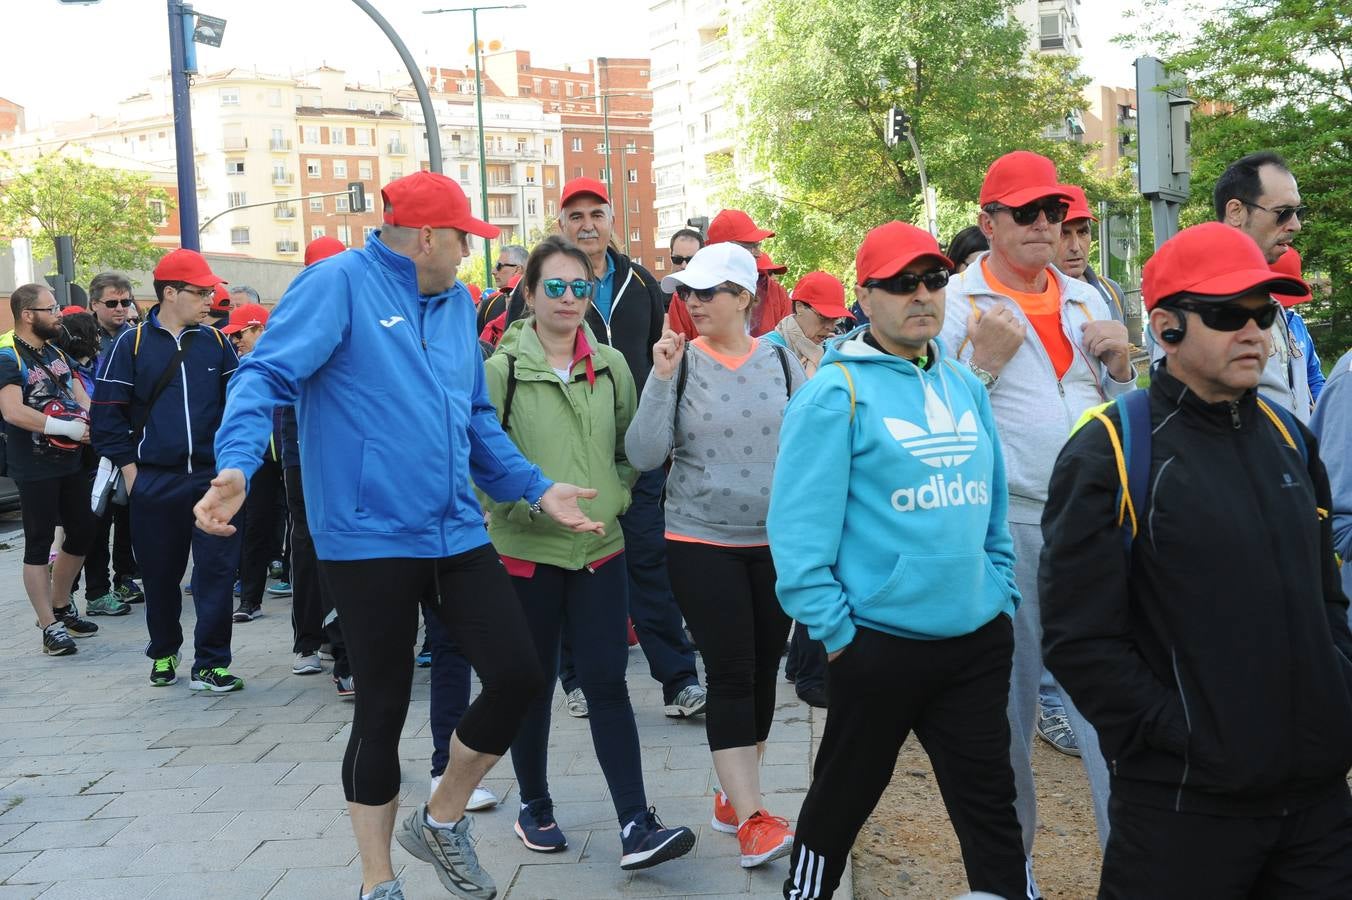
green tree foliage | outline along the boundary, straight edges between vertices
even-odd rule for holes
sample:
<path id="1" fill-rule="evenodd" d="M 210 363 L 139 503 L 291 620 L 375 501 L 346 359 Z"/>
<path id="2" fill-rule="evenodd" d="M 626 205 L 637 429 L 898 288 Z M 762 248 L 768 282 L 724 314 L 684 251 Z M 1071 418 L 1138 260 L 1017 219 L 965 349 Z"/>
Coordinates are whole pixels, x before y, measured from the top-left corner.
<path id="1" fill-rule="evenodd" d="M 768 249 L 795 273 L 822 267 L 843 275 L 850 269 L 859 240 L 868 229 L 892 218 L 924 223 L 918 171 L 907 143 L 889 149 L 884 134 L 888 107 L 898 104 L 910 115 L 932 185 L 941 195 L 944 240 L 956 229 L 951 212 L 976 201 L 986 168 L 998 156 L 1013 149 L 1033 149 L 1055 159 L 1065 180 L 1077 179 L 1099 197 L 1106 189 L 1092 172 L 1088 145 L 1045 138 L 1043 132 L 1086 104 L 1073 58 L 1028 53 L 1028 33 L 1011 16 L 1012 0 L 967 0 L 961 4 L 921 0 L 765 0 L 745 27 L 757 37 L 736 78 L 737 133 L 752 169 L 770 176 L 762 185 L 744 185 L 725 178 L 720 196 L 729 205 L 739 205 L 779 235 Z"/>
<path id="2" fill-rule="evenodd" d="M 1299 183 L 1302 199 L 1312 210 L 1294 244 L 1303 255 L 1306 275 L 1332 291 L 1316 291 L 1316 300 L 1299 308 L 1311 325 L 1322 355 L 1336 357 L 1352 343 L 1352 5 L 1344 0 L 1219 0 L 1199 16 L 1195 5 L 1154 1 L 1139 13 L 1140 21 L 1159 23 L 1158 31 L 1145 31 L 1146 46 L 1159 49 L 1169 65 L 1187 74 L 1195 97 L 1216 101 L 1216 113 L 1193 116 L 1193 195 L 1182 216 L 1184 225 L 1213 219 L 1212 189 L 1223 168 L 1240 156 L 1260 150 L 1274 150 L 1286 158 Z M 1201 24 L 1188 32 L 1170 27 L 1170 22 L 1190 19 Z"/>
<path id="3" fill-rule="evenodd" d="M 84 160 L 56 154 L 43 155 L 30 165 L 19 166 L 9 154 L 0 155 L 0 239 L 31 238 L 36 259 L 54 258 L 54 237 L 68 235 L 73 239 L 77 281 L 86 282 L 99 271 L 151 269 L 163 252 L 152 244 L 160 213 L 149 205 L 151 200 L 163 202 L 165 215 L 173 206 L 169 193 L 151 184 L 147 175 L 96 166 Z"/>

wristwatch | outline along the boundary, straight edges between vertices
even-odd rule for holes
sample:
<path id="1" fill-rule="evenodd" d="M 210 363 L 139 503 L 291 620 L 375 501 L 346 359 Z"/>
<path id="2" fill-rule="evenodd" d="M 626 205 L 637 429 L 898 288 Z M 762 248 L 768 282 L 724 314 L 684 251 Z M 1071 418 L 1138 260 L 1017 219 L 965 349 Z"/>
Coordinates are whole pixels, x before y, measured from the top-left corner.
<path id="1" fill-rule="evenodd" d="M 541 497 L 529 505 L 529 508 L 531 512 L 538 515 L 544 513 L 542 504 L 543 494 Z"/>
<path id="2" fill-rule="evenodd" d="M 992 390 L 999 380 L 999 376 L 991 373 L 984 369 L 969 361 L 967 366 L 988 391 Z"/>

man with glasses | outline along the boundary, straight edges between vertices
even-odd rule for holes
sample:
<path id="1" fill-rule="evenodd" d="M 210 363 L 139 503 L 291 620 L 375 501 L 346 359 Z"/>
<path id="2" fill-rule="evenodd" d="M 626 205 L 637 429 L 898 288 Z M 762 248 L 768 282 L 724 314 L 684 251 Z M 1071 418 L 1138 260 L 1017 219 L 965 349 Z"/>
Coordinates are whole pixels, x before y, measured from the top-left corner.
<path id="1" fill-rule="evenodd" d="M 1113 760 L 1111 820 L 1099 898 L 1343 897 L 1352 881 L 1352 801 L 1345 778 L 1352 759 L 1352 641 L 1332 540 L 1330 488 L 1315 436 L 1292 415 L 1257 395 L 1272 323 L 1282 315 L 1271 295 L 1297 295 L 1307 290 L 1302 280 L 1270 271 L 1262 249 L 1235 228 L 1210 222 L 1186 229 L 1164 244 L 1144 267 L 1143 292 L 1151 329 L 1165 352 L 1146 392 L 1093 411 L 1068 442 L 1053 472 L 1046 506 L 1040 579 L 1048 665 L 1094 724 L 1106 755 Z"/>
<path id="2" fill-rule="evenodd" d="M 1217 221 L 1238 229 L 1253 239 L 1270 264 L 1277 262 L 1292 244 L 1307 215 L 1307 207 L 1303 205 L 1295 177 L 1283 159 L 1275 153 L 1265 151 L 1248 155 L 1233 163 L 1222 173 L 1215 186 L 1213 198 Z M 1309 420 L 1313 401 L 1298 343 L 1294 342 L 1286 317 L 1280 315 L 1272 327 L 1272 349 L 1259 386 L 1260 393 L 1280 403 L 1305 422 Z"/>
<path id="3" fill-rule="evenodd" d="M 476 318 L 477 333 L 482 333 L 486 326 L 505 311 L 512 294 L 513 280 L 523 274 L 528 252 L 522 245 L 504 245 L 499 250 L 499 257 L 494 266 L 494 276 L 495 289 L 484 294 L 479 303 Z"/>
<path id="4" fill-rule="evenodd" d="M 1067 277 L 1052 266 L 1070 199 L 1051 160 L 1029 151 L 1015 151 L 998 158 L 988 169 L 980 194 L 979 225 L 991 246 L 949 286 L 949 309 L 940 339 L 987 387 L 1002 441 L 1008 473 L 1010 530 L 1015 544 L 1015 575 L 1023 602 L 1015 619 L 1015 648 L 1009 700 L 1011 750 L 1025 850 L 1031 853 L 1036 825 L 1036 796 L 1031 763 L 1042 664 L 1037 562 L 1042 543 L 1040 523 L 1052 466 L 1082 411 L 1135 387 L 1126 327 L 1113 319 L 1098 292 L 1085 283 Z M 1107 772 L 1093 732 L 1075 708 L 1072 697 L 1063 697 L 1088 773 L 1101 840 L 1106 838 Z"/>
<path id="5" fill-rule="evenodd" d="M 129 604 L 144 602 L 143 590 L 137 581 L 138 571 L 132 550 L 128 509 L 125 504 L 110 504 L 108 512 L 96 521 L 96 530 L 85 561 L 86 613 L 117 615 Z M 104 272 L 91 279 L 88 293 L 90 308 L 95 317 L 100 343 L 99 353 L 95 365 L 95 379 L 102 372 L 114 343 L 121 333 L 130 329 L 128 317 L 135 307 L 130 280 L 120 273 Z M 111 580 L 109 574 L 110 561 L 112 569 Z"/>
<path id="6" fill-rule="evenodd" d="M 672 234 L 669 245 L 669 256 L 672 272 L 684 271 L 696 252 L 704 246 L 704 238 L 699 231 L 689 228 L 682 228 Z"/>
<path id="7" fill-rule="evenodd" d="M 132 545 L 143 576 L 149 642 L 145 654 L 152 659 L 151 684 L 158 687 L 175 684 L 182 640 L 180 587 L 190 552 L 193 559 L 192 591 L 196 621 L 189 687 L 195 691 L 228 692 L 243 689 L 244 681 L 230 673 L 232 588 L 240 554 L 239 536 L 214 536 L 193 527 L 193 506 L 216 474 L 214 442 L 223 412 L 227 382 L 239 363 L 232 345 L 216 328 L 203 324 L 210 314 L 216 288 L 223 283 L 200 254 L 182 248 L 165 255 L 153 272 L 156 304 L 141 325 L 118 336 L 96 385 L 93 412 L 93 440 L 96 450 L 121 469 L 127 487 Z"/>

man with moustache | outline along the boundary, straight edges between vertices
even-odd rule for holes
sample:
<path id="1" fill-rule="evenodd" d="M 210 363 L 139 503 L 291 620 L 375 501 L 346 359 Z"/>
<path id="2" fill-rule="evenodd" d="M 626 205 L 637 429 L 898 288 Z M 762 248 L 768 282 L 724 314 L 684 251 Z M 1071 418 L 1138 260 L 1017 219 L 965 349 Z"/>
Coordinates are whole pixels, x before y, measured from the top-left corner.
<path id="1" fill-rule="evenodd" d="M 1018 792 L 1017 806 L 1026 851 L 1031 853 L 1036 824 L 1036 799 L 1031 762 L 1042 662 L 1037 563 L 1043 540 L 1040 525 L 1053 463 L 1083 410 L 1134 388 L 1136 374 L 1130 361 L 1126 327 L 1114 320 L 1097 291 L 1051 267 L 1070 200 L 1050 159 L 1027 151 L 1015 151 L 998 158 L 988 169 L 980 194 L 980 226 L 991 246 L 951 284 L 941 342 L 986 385 L 1004 449 L 1009 489 L 1008 521 L 1015 547 L 1015 576 L 1023 602 L 1014 623 L 1015 647 L 1009 702 L 1011 756 Z M 1091 728 L 1074 707 L 1073 697 L 1064 697 L 1067 713 L 1080 744 L 1094 799 L 1101 841 L 1106 838 L 1107 770 Z"/>
<path id="2" fill-rule="evenodd" d="M 652 349 L 663 333 L 665 312 L 660 284 L 648 271 L 610 245 L 615 218 L 604 183 L 593 179 L 576 178 L 563 185 L 558 222 L 561 233 L 588 254 L 594 273 L 593 301 L 585 318 L 597 338 L 621 351 L 631 370 L 640 396 L 652 364 Z M 660 468 L 641 474 L 632 489 L 631 507 L 619 520 L 624 531 L 629 581 L 630 616 L 653 678 L 663 685 L 664 714 L 675 719 L 703 713 L 706 691 L 698 683 L 693 649 L 686 637 L 678 607 L 671 592 L 666 569 L 665 523 L 661 503 L 666 471 Z M 569 713 L 579 717 L 587 715 L 586 700 L 570 678 L 570 657 L 565 646 L 562 679 L 569 696 Z M 519 285 L 509 305 L 507 324 L 525 314 L 524 296 Z"/>

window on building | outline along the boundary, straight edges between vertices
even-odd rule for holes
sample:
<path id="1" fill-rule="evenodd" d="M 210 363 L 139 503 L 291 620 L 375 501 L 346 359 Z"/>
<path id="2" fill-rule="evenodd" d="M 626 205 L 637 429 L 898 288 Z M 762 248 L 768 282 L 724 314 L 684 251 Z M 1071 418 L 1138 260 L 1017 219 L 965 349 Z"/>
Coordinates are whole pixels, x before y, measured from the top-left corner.
<path id="1" fill-rule="evenodd" d="M 641 231 L 636 229 L 632 229 L 630 235 L 630 239 L 631 243 L 637 243 L 641 241 Z"/>
<path id="2" fill-rule="evenodd" d="M 227 192 L 227 208 L 234 208 L 246 205 L 247 201 L 246 192 L 241 191 Z"/>
<path id="3" fill-rule="evenodd" d="M 366 225 L 368 226 L 363 226 L 362 232 L 363 244 L 369 242 L 377 230 L 377 226 Z"/>
<path id="4" fill-rule="evenodd" d="M 552 139 L 545 139 L 543 142 L 543 154 L 547 157 L 552 156 Z"/>
<path id="5" fill-rule="evenodd" d="M 550 95 L 554 97 L 559 97 L 559 85 L 557 81 L 551 81 L 550 85 L 549 90 Z"/>
<path id="6" fill-rule="evenodd" d="M 240 104 L 240 94 L 238 88 L 222 88 L 219 93 L 220 103 L 221 106 L 236 106 Z"/>
<path id="7" fill-rule="evenodd" d="M 332 161 L 333 175 L 334 179 L 346 179 L 348 175 L 347 164 L 346 160 L 338 160 L 336 159 Z"/>
<path id="8" fill-rule="evenodd" d="M 325 198 L 311 198 L 309 201 L 309 208 L 311 212 L 322 213 L 325 211 Z"/>
<path id="9" fill-rule="evenodd" d="M 631 213 L 640 213 L 640 201 L 636 198 L 631 199 Z"/>
<path id="10" fill-rule="evenodd" d="M 527 147 L 527 141 L 519 137 L 516 142 L 516 149 L 519 154 L 525 154 Z"/>
<path id="11" fill-rule="evenodd" d="M 370 129 L 363 128 L 355 129 L 356 144 L 359 146 L 371 146 L 372 142 L 372 134 Z"/>
<path id="12" fill-rule="evenodd" d="M 394 180 L 403 177 L 403 170 L 401 165 L 392 165 L 390 172 L 390 180 Z"/>
<path id="13" fill-rule="evenodd" d="M 363 160 L 358 162 L 358 177 L 363 180 L 368 180 L 372 179 L 372 162 Z"/>
<path id="14" fill-rule="evenodd" d="M 556 178 L 552 169 L 545 172 L 545 186 L 551 188 L 556 186 Z"/>
<path id="15" fill-rule="evenodd" d="M 153 199 L 148 201 L 148 205 L 153 223 L 157 226 L 162 226 L 167 224 L 167 217 L 165 205 L 163 201 Z"/>
<path id="16" fill-rule="evenodd" d="M 659 255 L 655 261 L 655 267 L 656 271 L 665 271 L 666 267 L 666 258 Z"/>
<path id="17" fill-rule="evenodd" d="M 534 165 L 525 166 L 525 171 L 524 180 L 526 184 L 534 184 L 536 181 L 536 169 Z"/>
<path id="18" fill-rule="evenodd" d="M 312 225 L 310 228 L 310 240 L 313 241 L 326 236 L 327 233 L 326 226 L 320 225 Z"/>
<path id="19" fill-rule="evenodd" d="M 231 243 L 235 245 L 246 244 L 250 243 L 249 227 L 232 227 L 230 232 L 231 238 Z"/>
<path id="20" fill-rule="evenodd" d="M 338 213 L 346 213 L 350 212 L 350 199 L 348 195 L 341 195 L 334 198 L 335 204 L 335 211 Z"/>
<path id="21" fill-rule="evenodd" d="M 320 144 L 320 128 L 317 126 L 305 126 L 303 130 L 303 139 L 305 143 L 316 144 Z"/>
<path id="22" fill-rule="evenodd" d="M 271 89 L 268 93 L 268 106 L 278 107 L 282 105 L 282 93 L 280 89 Z"/>
<path id="23" fill-rule="evenodd" d="M 557 209 L 555 201 L 551 200 L 546 202 L 546 215 L 553 218 L 557 213 Z"/>
<path id="24" fill-rule="evenodd" d="M 1041 50 L 1061 49 L 1065 48 L 1066 40 L 1062 23 L 1062 17 L 1058 14 L 1040 16 L 1040 46 Z"/>
<path id="25" fill-rule="evenodd" d="M 329 129 L 330 135 L 330 144 L 341 145 L 346 144 L 346 129 L 341 127 L 332 127 Z"/>
<path id="26" fill-rule="evenodd" d="M 637 146 L 635 141 L 631 139 L 626 144 L 626 152 L 631 153 L 637 152 Z"/>
<path id="27" fill-rule="evenodd" d="M 347 99 L 347 110 L 354 110 L 358 109 L 358 102 L 354 99 Z"/>
<path id="28" fill-rule="evenodd" d="M 629 183 L 634 184 L 638 183 L 638 170 L 634 169 L 629 169 L 627 172 L 627 179 Z"/>
<path id="29" fill-rule="evenodd" d="M 537 215 L 537 201 L 533 198 L 528 198 L 526 202 L 526 211 L 528 215 L 533 216 Z"/>
<path id="30" fill-rule="evenodd" d="M 579 166 L 575 168 L 575 177 L 583 177 L 584 173 L 583 167 Z"/>
<path id="31" fill-rule="evenodd" d="M 244 160 L 226 160 L 226 175 L 242 175 L 245 171 L 245 164 Z"/>
<path id="32" fill-rule="evenodd" d="M 702 119 L 703 129 L 703 133 L 707 135 L 712 131 L 713 127 L 712 118 L 713 118 L 711 113 L 704 113 Z"/>
<path id="33" fill-rule="evenodd" d="M 581 152 L 583 144 L 581 137 L 573 137 L 571 143 L 572 151 L 577 152 Z"/>
<path id="34" fill-rule="evenodd" d="M 351 236 L 350 227 L 345 225 L 337 226 L 337 238 L 346 246 L 350 246 L 351 242 Z"/>
<path id="35" fill-rule="evenodd" d="M 470 179 L 469 166 L 468 164 L 460 164 L 459 169 L 459 181 L 468 183 Z"/>
<path id="36" fill-rule="evenodd" d="M 316 178 L 322 177 L 322 162 L 318 159 L 307 159 L 306 165 L 307 177 Z"/>

